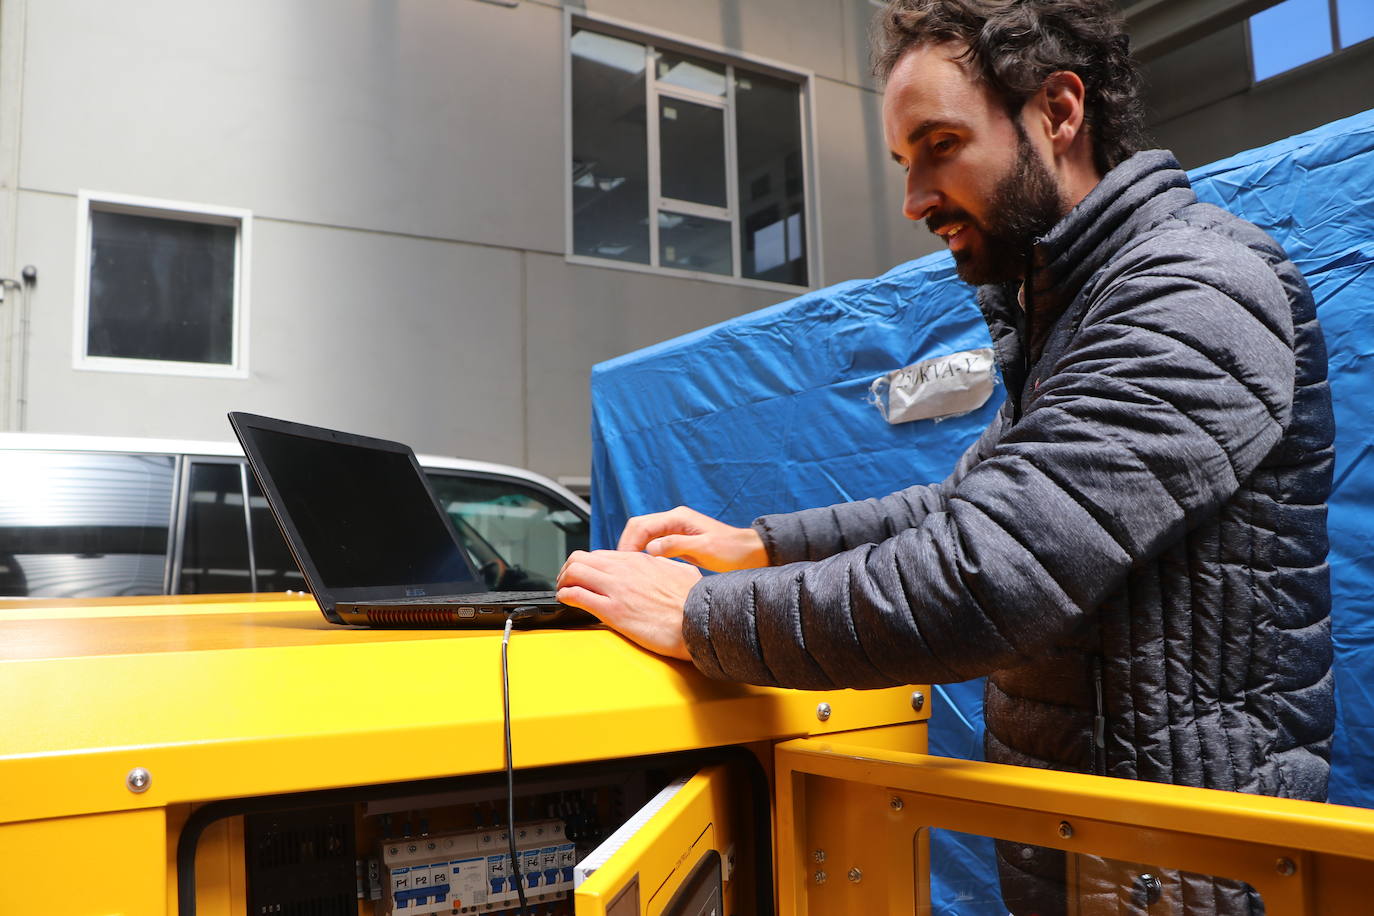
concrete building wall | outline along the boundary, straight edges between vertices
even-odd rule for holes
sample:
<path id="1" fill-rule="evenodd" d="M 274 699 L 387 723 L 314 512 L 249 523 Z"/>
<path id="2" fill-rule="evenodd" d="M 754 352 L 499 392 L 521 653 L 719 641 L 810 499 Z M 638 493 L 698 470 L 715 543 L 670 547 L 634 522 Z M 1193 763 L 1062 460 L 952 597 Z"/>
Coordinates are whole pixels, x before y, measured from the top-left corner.
<path id="1" fill-rule="evenodd" d="M 569 262 L 566 252 L 565 40 L 569 13 L 609 19 L 700 48 L 736 54 L 810 74 L 812 224 L 818 244 L 812 285 L 871 275 L 935 247 L 932 237 L 900 217 L 901 174 L 889 161 L 879 124 L 879 96 L 867 72 L 869 0 L 593 0 L 567 9 L 555 0 L 238 0 L 0 0 L 0 276 L 15 278 L 26 264 L 40 272 L 27 300 L 11 289 L 0 311 L 5 371 L 0 372 L 0 427 L 40 431 L 226 439 L 225 410 L 248 409 L 398 438 L 427 451 L 523 464 L 555 476 L 588 474 L 588 373 L 595 362 L 788 298 L 799 291 Z M 247 209 L 253 212 L 247 378 L 202 378 L 76 369 L 78 192 L 85 190 Z M 1373 53 L 1366 45 L 1251 88 L 1242 26 L 1226 29 L 1149 66 L 1153 132 L 1192 166 L 1368 107 Z"/>
<path id="2" fill-rule="evenodd" d="M 1145 68 L 1153 139 L 1159 146 L 1173 150 L 1185 168 L 1203 165 L 1244 150 L 1260 146 L 1374 107 L 1374 41 L 1365 42 L 1253 85 L 1245 25 L 1243 21 L 1155 60 Z"/>
<path id="3" fill-rule="evenodd" d="M 0 0 L 0 155 L 0 216 L 12 219 L 13 235 L 0 241 L 0 276 L 15 277 L 23 264 L 39 268 L 25 323 L 14 291 L 0 313 L 11 371 L 3 373 L 7 429 L 227 439 L 226 410 L 247 409 L 402 439 L 423 450 L 527 465 L 554 476 L 589 473 L 587 376 L 593 363 L 790 297 L 786 288 L 682 278 L 568 262 L 565 257 L 565 9 L 555 1 L 523 0 L 511 6 L 470 0 L 244 0 L 231 4 L 174 0 Z M 197 378 L 74 369 L 79 190 L 251 209 L 253 225 L 247 379 Z M 865 77 L 867 0 L 596 0 L 574 10 L 813 74 L 812 218 L 821 239 L 812 285 L 871 275 L 934 246 L 902 225 L 899 176 L 881 145 L 877 95 Z"/>

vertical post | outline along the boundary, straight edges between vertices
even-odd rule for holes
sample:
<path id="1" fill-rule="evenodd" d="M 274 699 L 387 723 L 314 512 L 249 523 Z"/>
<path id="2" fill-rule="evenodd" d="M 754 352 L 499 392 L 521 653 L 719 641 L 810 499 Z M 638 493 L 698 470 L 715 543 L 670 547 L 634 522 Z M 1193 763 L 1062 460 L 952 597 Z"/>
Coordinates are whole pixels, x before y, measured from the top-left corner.
<path id="1" fill-rule="evenodd" d="M 18 196 L 20 136 L 27 0 L 1 0 L 0 5 L 0 240 L 0 276 L 18 278 Z M 21 386 L 17 368 L 24 364 L 24 350 L 28 345 L 21 323 L 20 308 L 27 303 L 30 289 L 11 289 L 0 306 L 0 341 L 3 345 L 0 376 L 0 430 L 17 429 Z"/>

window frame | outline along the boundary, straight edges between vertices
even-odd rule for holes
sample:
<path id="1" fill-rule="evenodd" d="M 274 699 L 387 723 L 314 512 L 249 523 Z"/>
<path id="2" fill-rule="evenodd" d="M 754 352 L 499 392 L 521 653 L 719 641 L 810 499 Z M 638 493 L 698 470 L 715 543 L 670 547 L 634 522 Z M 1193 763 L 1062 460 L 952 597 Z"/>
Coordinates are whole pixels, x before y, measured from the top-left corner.
<path id="1" fill-rule="evenodd" d="M 78 193 L 75 271 L 75 315 L 73 325 L 73 369 L 143 374 L 246 379 L 249 375 L 248 346 L 250 269 L 252 213 L 249 209 L 168 200 L 82 189 Z M 228 364 L 205 363 L 125 357 L 93 356 L 88 354 L 90 305 L 89 298 L 93 214 L 98 211 L 235 227 L 235 247 L 231 359 Z"/>
<path id="2" fill-rule="evenodd" d="M 1249 84 L 1252 89 L 1263 85 L 1267 86 L 1275 81 L 1290 77 L 1296 74 L 1305 74 L 1311 68 L 1321 65 L 1346 53 L 1374 42 L 1374 38 L 1365 38 L 1351 44 L 1343 44 L 1340 33 L 1339 10 L 1340 0 L 1326 0 L 1328 10 L 1332 48 L 1330 52 L 1261 79 L 1256 78 L 1254 42 L 1251 25 L 1252 16 L 1247 16 L 1244 20 L 1244 28 L 1248 70 Z"/>
<path id="3" fill-rule="evenodd" d="M 813 166 L 817 145 L 815 112 L 815 73 L 750 54 L 586 11 L 565 8 L 563 28 L 564 98 L 564 152 L 561 167 L 564 196 L 564 254 L 566 263 L 784 292 L 791 295 L 825 286 L 820 225 L 820 188 Z M 650 263 L 644 264 L 579 254 L 574 251 L 573 189 L 568 169 L 573 157 L 573 121 L 572 34 L 579 26 L 646 46 L 646 147 L 649 189 L 648 214 Z M 798 86 L 803 185 L 805 253 L 807 260 L 807 285 L 799 285 L 743 277 L 742 226 L 739 197 L 733 68 L 737 65 L 758 73 L 792 82 Z M 658 214 L 665 202 L 675 212 L 721 219 L 716 208 L 661 196 L 657 104 L 664 97 L 720 108 L 725 112 L 727 199 L 731 228 L 733 273 L 726 275 L 660 265 Z M 677 86 L 658 87 L 653 65 L 655 49 L 677 52 L 727 66 L 726 96 L 720 99 Z"/>

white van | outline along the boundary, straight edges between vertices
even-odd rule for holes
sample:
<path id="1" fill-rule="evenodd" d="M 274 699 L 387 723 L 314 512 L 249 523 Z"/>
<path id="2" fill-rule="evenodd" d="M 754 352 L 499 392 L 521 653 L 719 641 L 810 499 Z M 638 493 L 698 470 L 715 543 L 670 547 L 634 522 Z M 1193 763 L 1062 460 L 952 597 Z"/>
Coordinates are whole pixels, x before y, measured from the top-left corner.
<path id="1" fill-rule="evenodd" d="M 304 582 L 237 443 L 12 433 L 0 433 L 0 597 L 89 597 L 133 595 L 264 592 L 306 589 Z M 548 590 L 569 551 L 587 547 L 589 507 L 582 499 L 550 479 L 517 467 L 419 454 L 419 460 L 442 506 L 447 510 L 489 589 Z"/>

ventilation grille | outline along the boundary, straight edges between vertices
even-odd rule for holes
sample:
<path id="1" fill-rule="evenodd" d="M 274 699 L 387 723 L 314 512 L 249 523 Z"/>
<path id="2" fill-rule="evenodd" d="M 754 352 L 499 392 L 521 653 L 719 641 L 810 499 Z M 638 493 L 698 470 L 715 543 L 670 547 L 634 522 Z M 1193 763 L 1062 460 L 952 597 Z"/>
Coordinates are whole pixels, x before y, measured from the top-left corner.
<path id="1" fill-rule="evenodd" d="M 348 825 L 340 823 L 319 823 L 294 828 L 280 829 L 261 834 L 257 839 L 253 852 L 256 858 L 256 866 L 261 869 L 274 869 L 347 857 L 351 855 L 352 832 Z"/>
<path id="2" fill-rule="evenodd" d="M 245 816 L 245 870 L 249 916 L 357 916 L 356 857 L 353 806 L 338 806 Z"/>
<path id="3" fill-rule="evenodd" d="M 452 608 L 406 608 L 404 609 L 371 609 L 366 612 L 369 624 L 385 626 L 422 627 L 449 627 L 459 618 L 457 612 Z"/>

